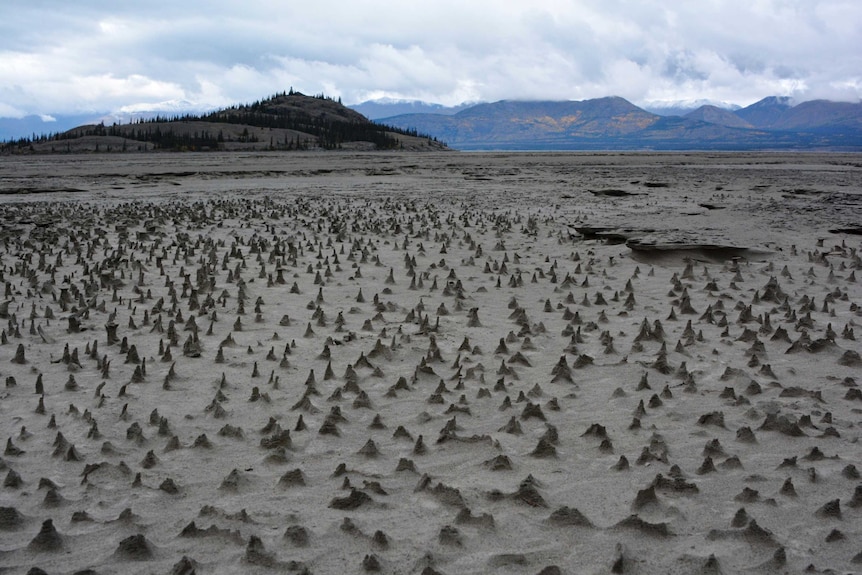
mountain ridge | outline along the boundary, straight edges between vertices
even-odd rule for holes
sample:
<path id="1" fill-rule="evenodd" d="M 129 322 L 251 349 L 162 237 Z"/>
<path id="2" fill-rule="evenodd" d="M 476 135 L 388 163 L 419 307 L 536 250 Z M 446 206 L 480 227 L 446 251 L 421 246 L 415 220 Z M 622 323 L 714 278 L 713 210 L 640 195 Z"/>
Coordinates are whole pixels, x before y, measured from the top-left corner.
<path id="1" fill-rule="evenodd" d="M 517 149 L 526 150 L 600 150 L 728 150 L 783 149 L 787 150 L 824 149 L 862 150 L 862 104 L 814 100 L 792 106 L 787 98 L 769 97 L 737 111 L 724 110 L 706 104 L 684 116 L 662 116 L 646 111 L 618 95 L 579 101 L 537 101 L 505 100 L 477 105 L 451 115 L 412 114 L 383 118 L 378 121 L 394 126 L 413 129 L 433 135 L 456 149 L 473 150 Z"/>
<path id="2" fill-rule="evenodd" d="M 684 115 L 687 118 L 720 125 L 727 127 L 749 128 L 753 128 L 754 126 L 729 110 L 719 108 L 712 105 L 704 105 Z"/>

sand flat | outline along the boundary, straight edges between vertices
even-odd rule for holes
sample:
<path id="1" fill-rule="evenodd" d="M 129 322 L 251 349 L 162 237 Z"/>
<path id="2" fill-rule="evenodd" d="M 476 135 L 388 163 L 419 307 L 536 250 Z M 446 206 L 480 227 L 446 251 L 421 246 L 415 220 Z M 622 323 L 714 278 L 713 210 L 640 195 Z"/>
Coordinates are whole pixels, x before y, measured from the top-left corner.
<path id="1" fill-rule="evenodd" d="M 853 154 L 473 154 L 147 154 L 0 158 L 2 306 L 0 453 L 0 568 L 18 572 L 169 572 L 596 573 L 843 572 L 859 569 L 862 536 L 860 347 L 859 216 L 862 205 L 862 165 Z"/>

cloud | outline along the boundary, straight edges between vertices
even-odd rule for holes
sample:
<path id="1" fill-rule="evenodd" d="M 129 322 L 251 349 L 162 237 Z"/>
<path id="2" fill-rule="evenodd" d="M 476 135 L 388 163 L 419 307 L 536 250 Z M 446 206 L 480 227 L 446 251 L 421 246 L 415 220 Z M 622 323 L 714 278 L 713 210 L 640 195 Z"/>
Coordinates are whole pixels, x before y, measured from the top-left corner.
<path id="1" fill-rule="evenodd" d="M 136 109 L 177 103 L 202 108 L 252 101 L 291 87 L 309 93 L 324 92 L 352 104 L 371 97 L 415 98 L 447 104 L 496 99 L 580 99 L 616 94 L 636 102 L 707 98 L 746 105 L 769 95 L 811 96 L 860 100 L 862 4 L 854 0 L 705 0 L 701 2 L 602 0 L 537 0 L 529 3 L 511 0 L 440 0 L 423 4 L 376 0 L 300 2 L 208 0 L 129 2 L 34 0 L 11 0 L 16 8 L 7 10 L 0 25 L 0 116 Z"/>
<path id="2" fill-rule="evenodd" d="M 0 118 L 12 118 L 19 119 L 25 117 L 27 113 L 13 106 L 0 102 Z"/>

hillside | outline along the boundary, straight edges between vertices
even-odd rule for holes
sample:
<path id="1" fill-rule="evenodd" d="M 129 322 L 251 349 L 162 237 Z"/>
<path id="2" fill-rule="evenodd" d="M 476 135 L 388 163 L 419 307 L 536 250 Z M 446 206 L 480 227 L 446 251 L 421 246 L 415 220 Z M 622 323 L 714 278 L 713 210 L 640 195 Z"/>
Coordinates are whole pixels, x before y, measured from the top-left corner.
<path id="1" fill-rule="evenodd" d="M 770 129 L 777 125 L 782 115 L 791 108 L 790 98 L 784 97 L 767 97 L 753 104 L 735 112 L 735 114 L 753 126 L 765 129 Z"/>
<path id="2" fill-rule="evenodd" d="M 862 131 L 862 105 L 844 102 L 831 102 L 824 100 L 816 100 L 801 103 L 787 110 L 779 116 L 774 125 L 776 129 L 791 130 L 837 130 L 842 131 L 853 130 Z"/>
<path id="3" fill-rule="evenodd" d="M 753 128 L 753 126 L 731 111 L 710 105 L 705 105 L 685 115 L 686 118 L 705 122 L 727 127 L 740 128 Z"/>
<path id="4" fill-rule="evenodd" d="M 579 101 L 504 101 L 477 105 L 452 115 L 430 114 L 408 114 L 381 119 L 382 123 L 433 135 L 456 149 L 471 150 L 799 150 L 862 150 L 862 105 L 819 100 L 792 106 L 786 98 L 769 98 L 737 111 L 724 110 L 713 106 L 704 106 L 684 116 L 661 116 L 646 111 L 618 96 Z"/>
<path id="5" fill-rule="evenodd" d="M 325 96 L 308 96 L 291 90 L 251 104 L 235 106 L 205 114 L 153 118 L 124 124 L 79 126 L 65 132 L 7 143 L 1 149 L 6 153 L 130 152 L 143 151 L 278 150 L 285 151 L 318 150 L 446 150 L 445 145 L 414 130 L 387 126 L 372 122 L 362 115 Z"/>

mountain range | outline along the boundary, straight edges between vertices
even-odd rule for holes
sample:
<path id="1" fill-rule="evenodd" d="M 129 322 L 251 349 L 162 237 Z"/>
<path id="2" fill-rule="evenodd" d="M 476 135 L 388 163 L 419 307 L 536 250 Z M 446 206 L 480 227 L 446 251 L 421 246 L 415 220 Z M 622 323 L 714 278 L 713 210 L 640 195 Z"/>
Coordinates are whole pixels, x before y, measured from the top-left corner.
<path id="1" fill-rule="evenodd" d="M 787 97 L 768 97 L 749 106 L 736 109 L 705 103 L 680 115 L 661 114 L 646 110 L 616 96 L 577 101 L 504 101 L 449 107 L 413 101 L 375 101 L 349 107 L 324 95 L 308 96 L 292 91 L 258 101 L 203 113 L 153 117 L 86 124 L 49 134 L 20 139 L 0 145 L 4 153 L 98 151 L 195 150 L 235 150 L 378 149 L 439 150 L 449 147 L 461 150 L 800 150 L 835 150 L 862 151 L 862 104 L 816 100 L 795 104 Z"/>
<path id="2" fill-rule="evenodd" d="M 681 116 L 663 116 L 643 109 L 620 97 L 605 97 L 580 101 L 503 101 L 479 104 L 450 114 L 422 113 L 401 114 L 377 119 L 379 123 L 432 135 L 455 149 L 468 150 L 752 150 L 756 149 L 809 150 L 862 150 L 862 103 L 852 103 L 815 100 L 792 105 L 789 98 L 769 97 L 744 108 L 731 110 L 705 104 Z"/>
<path id="3" fill-rule="evenodd" d="M 486 101 L 464 102 L 460 104 L 451 106 L 419 100 L 391 98 L 385 97 L 347 105 L 352 109 L 375 121 L 399 115 L 422 113 L 427 113 L 451 115 L 479 104 L 490 103 Z M 661 101 L 650 101 L 640 105 L 642 109 L 660 116 L 683 116 L 703 106 L 710 106 L 733 111 L 738 110 L 742 107 L 729 102 L 704 99 Z"/>

